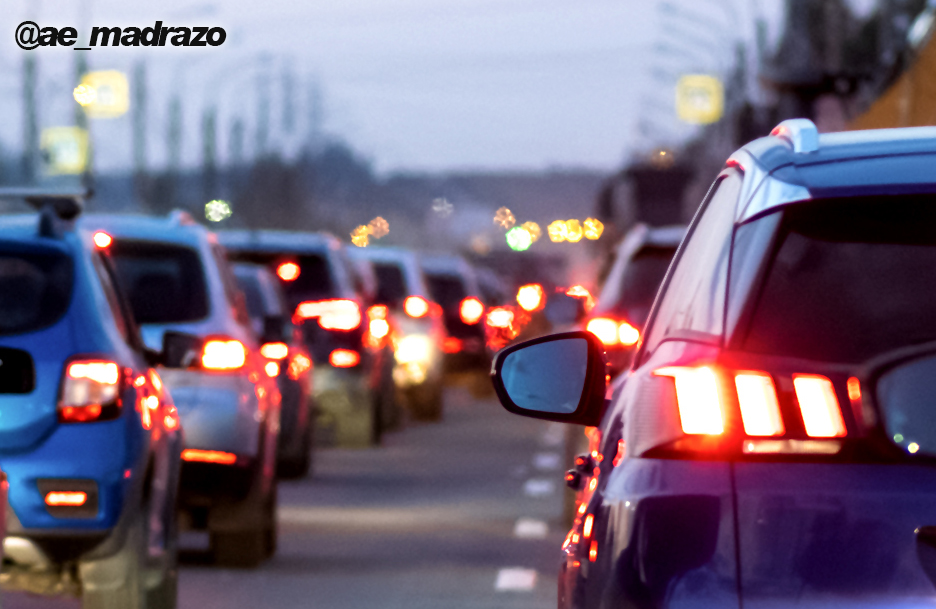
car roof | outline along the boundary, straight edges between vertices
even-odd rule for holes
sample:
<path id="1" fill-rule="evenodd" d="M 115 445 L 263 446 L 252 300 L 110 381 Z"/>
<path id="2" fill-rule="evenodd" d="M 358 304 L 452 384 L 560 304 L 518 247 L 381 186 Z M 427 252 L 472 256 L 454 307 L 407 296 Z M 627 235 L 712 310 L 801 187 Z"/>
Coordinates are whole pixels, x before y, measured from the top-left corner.
<path id="1" fill-rule="evenodd" d="M 94 213 L 83 215 L 78 218 L 78 226 L 88 230 L 100 230 L 111 232 L 124 238 L 147 240 L 193 246 L 197 245 L 204 239 L 211 241 L 216 240 L 208 229 L 198 224 L 186 212 L 174 212 L 165 216 L 150 216 L 139 214 L 126 214 L 116 213 L 98 214 Z"/>
<path id="2" fill-rule="evenodd" d="M 224 230 L 217 233 L 219 242 L 227 248 L 235 250 L 250 250 L 285 251 L 299 253 L 306 251 L 318 253 L 327 250 L 336 251 L 342 248 L 341 242 L 334 236 L 326 233 L 320 233 L 278 230 Z"/>
<path id="3" fill-rule="evenodd" d="M 365 259 L 375 263 L 391 264 L 399 266 L 403 272 L 409 294 L 428 296 L 428 289 L 424 282 L 424 278 L 419 254 L 412 250 L 396 247 L 381 246 L 383 247 L 349 248 L 348 252 L 354 259 Z"/>

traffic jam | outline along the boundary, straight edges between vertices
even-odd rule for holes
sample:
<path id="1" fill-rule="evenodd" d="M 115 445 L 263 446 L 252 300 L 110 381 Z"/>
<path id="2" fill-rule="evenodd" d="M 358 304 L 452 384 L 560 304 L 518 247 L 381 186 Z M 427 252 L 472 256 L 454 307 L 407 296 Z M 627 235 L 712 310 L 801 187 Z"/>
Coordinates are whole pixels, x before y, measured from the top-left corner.
<path id="1" fill-rule="evenodd" d="M 0 49 L 0 151 L 0 559 L 0 603 L 7 609 L 448 608 L 452 609 L 919 608 L 936 606 L 936 293 L 929 280 L 936 266 L 936 3 L 924 0 L 653 1 L 636 5 L 416 0 L 393 8 L 365 0 L 327 9 L 272 0 L 266 8 L 168 0 L 165 8 L 128 3 L 11 0 L 0 29 L 16 33 Z M 188 39 L 208 31 L 203 49 Z"/>

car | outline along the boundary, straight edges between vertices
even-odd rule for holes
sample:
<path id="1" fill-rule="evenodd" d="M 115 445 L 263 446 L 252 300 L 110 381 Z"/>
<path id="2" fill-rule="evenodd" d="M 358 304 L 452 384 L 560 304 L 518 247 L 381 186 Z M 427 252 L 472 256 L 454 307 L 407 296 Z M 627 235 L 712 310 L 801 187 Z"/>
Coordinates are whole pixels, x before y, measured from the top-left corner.
<path id="1" fill-rule="evenodd" d="M 678 225 L 654 227 L 641 223 L 630 229 L 615 250 L 613 262 L 585 327 L 601 339 L 604 344 L 609 363 L 610 373 L 616 375 L 628 367 L 656 294 L 675 253 L 686 231 L 686 227 Z"/>
<path id="2" fill-rule="evenodd" d="M 410 250 L 393 247 L 368 247 L 350 249 L 352 257 L 370 261 L 373 265 L 378 285 L 376 303 L 387 307 L 395 332 L 393 381 L 404 398 L 413 419 L 423 421 L 437 421 L 443 416 L 444 386 L 443 354 L 446 334 L 440 305 L 432 300 L 417 254 Z"/>
<path id="3" fill-rule="evenodd" d="M 87 214 L 78 223 L 89 231 L 101 231 L 112 239 L 109 250 L 118 283 L 126 296 L 146 344 L 152 349 L 177 332 L 192 337 L 185 366 L 160 372 L 177 406 L 186 433 L 178 506 L 182 530 L 208 531 L 213 560 L 222 565 L 254 567 L 275 552 L 277 537 L 276 519 L 277 485 L 275 474 L 281 398 L 276 381 L 268 376 L 241 292 L 216 237 L 185 212 L 178 211 L 159 217 L 125 214 Z"/>
<path id="4" fill-rule="evenodd" d="M 421 256 L 421 263 L 432 299 L 442 307 L 443 319 L 447 335 L 443 345 L 445 370 L 452 372 L 458 372 L 474 370 L 489 370 L 491 360 L 485 342 L 484 320 L 486 309 L 474 269 L 461 256 L 449 255 Z"/>
<path id="5" fill-rule="evenodd" d="M 117 282 L 107 235 L 76 227 L 74 219 L 81 211 L 83 194 L 8 189 L 0 192 L 0 198 L 28 200 L 40 213 L 0 217 L 0 465 L 8 478 L 9 502 L 6 513 L 2 583 L 4 588 L 48 595 L 70 594 L 81 598 L 82 607 L 175 607 L 177 576 L 176 500 L 183 438 L 178 413 L 155 365 L 166 362 L 167 349 L 147 348 Z"/>
<path id="6" fill-rule="evenodd" d="M 268 361 L 265 365 L 268 375 L 277 379 L 281 396 L 279 444 L 277 454 L 277 472 L 285 478 L 302 478 L 311 471 L 314 439 L 316 408 L 312 394 L 312 359 L 304 343 L 301 330 L 294 322 L 278 279 L 265 266 L 242 263 L 232 265 L 234 274 L 246 300 L 247 309 L 255 333 L 261 340 L 260 352 Z"/>
<path id="7" fill-rule="evenodd" d="M 380 444 L 382 431 L 387 427 L 381 416 L 393 396 L 391 371 L 384 361 L 390 359 L 390 347 L 381 342 L 379 349 L 369 349 L 370 316 L 380 312 L 367 309 L 355 270 L 340 241 L 329 234 L 268 230 L 225 230 L 218 235 L 232 261 L 266 265 L 281 280 L 288 304 L 301 328 L 314 363 L 313 386 L 320 415 L 316 424 L 323 442 L 350 447 L 365 447 Z"/>
<path id="8" fill-rule="evenodd" d="M 563 546 L 559 586 L 560 608 L 632 607 L 919 606 L 932 602 L 936 580 L 936 420 L 930 403 L 936 377 L 936 293 L 925 279 L 936 269 L 936 127 L 820 134 L 812 122 L 800 119 L 781 123 L 769 136 L 749 143 L 730 157 L 692 222 L 661 287 L 630 369 L 607 384 L 604 345 L 589 331 L 543 337 L 505 349 L 495 357 L 494 382 L 501 402 L 510 411 L 547 420 L 598 426 L 601 447 L 566 478 L 590 492 Z"/>

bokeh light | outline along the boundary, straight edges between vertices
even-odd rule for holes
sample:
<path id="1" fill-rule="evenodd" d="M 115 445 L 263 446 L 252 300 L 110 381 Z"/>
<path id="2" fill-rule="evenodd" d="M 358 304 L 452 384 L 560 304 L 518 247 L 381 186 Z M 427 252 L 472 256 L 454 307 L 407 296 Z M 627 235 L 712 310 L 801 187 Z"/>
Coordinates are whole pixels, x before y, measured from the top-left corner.
<path id="1" fill-rule="evenodd" d="M 367 225 L 370 231 L 370 235 L 377 239 L 379 239 L 385 236 L 389 233 L 389 224 L 383 217 L 377 216 Z"/>
<path id="2" fill-rule="evenodd" d="M 557 220 L 548 225 L 547 232 L 549 237 L 552 242 L 560 243 L 566 240 L 567 228 L 565 221 Z"/>
<path id="3" fill-rule="evenodd" d="M 516 219 L 513 213 L 506 207 L 501 207 L 496 211 L 493 221 L 493 223 L 507 230 L 511 229 L 516 223 Z"/>
<path id="4" fill-rule="evenodd" d="M 284 262 L 279 264 L 276 270 L 276 273 L 281 280 L 288 282 L 296 280 L 299 276 L 301 271 L 300 267 L 294 262 Z"/>
<path id="5" fill-rule="evenodd" d="M 370 227 L 365 225 L 358 225 L 350 234 L 352 243 L 358 247 L 366 247 L 369 243 Z"/>
<path id="6" fill-rule="evenodd" d="M 220 200 L 212 200 L 205 205 L 205 218 L 211 222 L 219 222 L 226 219 L 232 215 L 232 211 L 230 206 L 226 201 Z"/>
<path id="7" fill-rule="evenodd" d="M 587 218 L 584 222 L 584 235 L 587 240 L 598 240 L 602 235 L 604 228 L 603 223 L 594 218 Z"/>
<path id="8" fill-rule="evenodd" d="M 445 198 L 437 198 L 433 200 L 432 209 L 439 217 L 447 217 L 453 213 L 454 209 L 453 205 Z"/>
<path id="9" fill-rule="evenodd" d="M 542 307 L 545 295 L 542 286 L 538 284 L 528 284 L 519 288 L 517 295 L 517 301 L 521 308 L 529 312 L 535 311 Z"/>
<path id="10" fill-rule="evenodd" d="M 537 223 L 532 221 L 529 221 L 522 224 L 522 228 L 529 232 L 531 236 L 534 243 L 542 236 L 542 232 L 541 228 Z"/>
<path id="11" fill-rule="evenodd" d="M 574 243 L 580 242 L 584 235 L 584 231 L 581 222 L 576 219 L 571 219 L 566 221 L 566 233 L 565 237 L 567 241 Z"/>
<path id="12" fill-rule="evenodd" d="M 528 230 L 519 226 L 515 226 L 508 231 L 506 235 L 506 240 L 509 247 L 515 251 L 524 251 L 530 248 L 534 240 L 532 236 Z"/>
<path id="13" fill-rule="evenodd" d="M 87 106 L 93 103 L 97 97 L 97 92 L 95 88 L 87 84 L 79 84 L 73 91 L 73 96 L 76 102 L 83 106 Z"/>

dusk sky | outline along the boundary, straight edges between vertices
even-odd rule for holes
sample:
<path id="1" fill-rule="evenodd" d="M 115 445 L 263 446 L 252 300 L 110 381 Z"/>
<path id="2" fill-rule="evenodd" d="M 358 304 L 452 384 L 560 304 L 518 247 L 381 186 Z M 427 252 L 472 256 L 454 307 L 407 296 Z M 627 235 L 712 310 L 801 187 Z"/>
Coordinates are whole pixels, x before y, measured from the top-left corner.
<path id="1" fill-rule="evenodd" d="M 252 153 L 261 87 L 271 91 L 270 146 L 290 155 L 316 133 L 310 100 L 316 88 L 322 101 L 320 131 L 347 141 L 383 171 L 469 169 L 540 169 L 555 167 L 615 168 L 631 154 L 692 132 L 677 125 L 672 110 L 672 83 L 660 78 L 659 72 L 717 71 L 729 65 L 732 39 L 749 39 L 755 4 L 738 0 L 734 15 L 710 1 L 669 0 L 679 10 L 666 18 L 658 2 L 621 0 L 345 0 L 341 2 L 163 0 L 158 3 L 135 0 L 0 0 L 0 59 L 0 148 L 18 151 L 22 140 L 21 66 L 23 54 L 12 38 L 17 24 L 28 18 L 44 26 L 76 26 L 83 34 L 93 25 L 151 27 L 157 19 L 169 26 L 204 25 L 225 27 L 228 40 L 219 48 L 96 49 L 86 53 L 91 68 L 130 71 L 140 59 L 147 63 L 147 157 L 153 168 L 166 165 L 168 109 L 170 96 L 180 94 L 184 111 L 184 164 L 197 165 L 201 155 L 200 118 L 205 107 L 217 107 L 219 152 L 224 163 L 232 122 L 239 117 L 246 125 L 247 155 Z M 74 110 L 72 95 L 75 50 L 46 48 L 33 51 L 39 59 L 41 127 L 71 123 Z M 131 155 L 130 114 L 117 119 L 91 121 L 98 170 L 128 168 Z M 661 20 L 679 20 L 679 27 L 709 43 L 705 49 L 665 37 L 671 53 L 659 53 Z M 759 10 L 775 32 L 781 20 L 775 0 L 761 0 Z M 285 117 L 284 74 L 292 74 L 294 119 Z M 660 130 L 648 134 L 637 129 L 638 120 L 649 115 Z"/>

